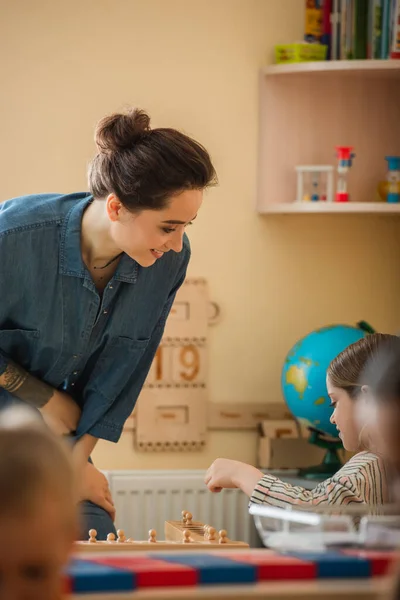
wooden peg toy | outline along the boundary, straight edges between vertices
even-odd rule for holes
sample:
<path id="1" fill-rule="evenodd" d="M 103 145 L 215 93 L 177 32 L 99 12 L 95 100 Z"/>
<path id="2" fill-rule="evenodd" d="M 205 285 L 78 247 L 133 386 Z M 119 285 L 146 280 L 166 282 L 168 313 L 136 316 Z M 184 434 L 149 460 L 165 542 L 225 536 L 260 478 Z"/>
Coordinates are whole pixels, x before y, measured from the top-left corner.
<path id="1" fill-rule="evenodd" d="M 190 543 L 190 531 L 188 530 L 184 530 L 183 533 L 183 543 Z"/>
<path id="2" fill-rule="evenodd" d="M 107 542 L 115 542 L 116 538 L 115 534 L 113 533 L 109 533 L 107 536 Z"/>
<path id="3" fill-rule="evenodd" d="M 151 543 L 155 543 L 156 541 L 156 531 L 154 529 L 150 529 L 152 530 L 149 530 L 149 536 L 148 541 Z"/>
<path id="4" fill-rule="evenodd" d="M 190 512 L 186 512 L 186 525 L 192 525 L 192 520 L 193 516 Z"/>
<path id="5" fill-rule="evenodd" d="M 225 544 L 226 542 L 227 534 L 226 530 L 220 530 L 219 533 L 219 544 Z"/>
<path id="6" fill-rule="evenodd" d="M 94 529 L 90 529 L 89 532 L 89 536 L 90 536 L 88 541 L 91 543 L 96 543 L 97 541 L 96 537 L 97 535 L 97 531 Z"/>
<path id="7" fill-rule="evenodd" d="M 117 542 L 121 543 L 126 542 L 126 538 L 124 532 L 124 530 L 120 529 L 118 531 L 117 529 L 118 539 L 117 537 Z"/>
<path id="8" fill-rule="evenodd" d="M 186 519 L 187 511 L 183 510 L 181 514 L 182 516 L 182 521 L 185 525 L 186 523 Z"/>
<path id="9" fill-rule="evenodd" d="M 208 540 L 211 541 L 215 541 L 216 537 L 216 529 L 212 527 L 209 527 L 208 532 Z"/>

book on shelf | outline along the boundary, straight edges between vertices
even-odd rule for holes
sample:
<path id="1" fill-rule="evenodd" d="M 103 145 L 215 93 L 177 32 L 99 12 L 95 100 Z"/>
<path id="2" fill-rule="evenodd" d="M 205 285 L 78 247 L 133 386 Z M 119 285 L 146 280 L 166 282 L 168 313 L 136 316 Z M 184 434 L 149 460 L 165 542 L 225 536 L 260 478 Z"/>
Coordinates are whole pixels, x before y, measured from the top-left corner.
<path id="1" fill-rule="evenodd" d="M 322 19 L 322 28 L 321 43 L 327 46 L 327 56 L 330 56 L 332 51 L 332 32 L 331 15 L 333 7 L 333 0 L 324 0 L 323 6 Z"/>
<path id="2" fill-rule="evenodd" d="M 325 44 L 328 48 L 327 59 L 335 60 L 368 59 L 400 59 L 400 0 L 306 0 L 305 7 L 305 29 L 304 38 L 308 43 Z"/>
<path id="3" fill-rule="evenodd" d="M 381 58 L 382 22 L 383 7 L 382 4 L 383 0 L 369 0 L 368 29 L 368 49 L 367 56 L 371 59 L 377 59 Z"/>
<path id="4" fill-rule="evenodd" d="M 305 21 L 305 25 L 304 40 L 310 43 L 321 43 L 321 40 L 324 33 L 324 0 L 306 0 Z"/>
<path id="5" fill-rule="evenodd" d="M 394 0 L 393 13 L 392 25 L 391 38 L 390 53 L 390 57 L 394 59 L 400 59 L 400 0 Z"/>

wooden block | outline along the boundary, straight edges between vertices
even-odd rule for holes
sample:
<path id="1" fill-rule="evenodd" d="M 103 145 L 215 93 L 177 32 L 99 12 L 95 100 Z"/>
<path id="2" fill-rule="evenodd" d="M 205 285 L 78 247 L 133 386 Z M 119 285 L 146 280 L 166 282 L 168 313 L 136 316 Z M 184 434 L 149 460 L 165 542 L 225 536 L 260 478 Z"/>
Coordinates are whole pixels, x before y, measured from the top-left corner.
<path id="1" fill-rule="evenodd" d="M 279 554 L 264 552 L 251 552 L 245 553 L 240 553 L 230 554 L 229 556 L 232 560 L 251 564 L 257 567 L 258 571 L 258 581 L 286 580 L 295 579 L 308 580 L 316 578 L 316 567 L 314 563 L 289 556 L 284 556 Z"/>
<path id="2" fill-rule="evenodd" d="M 97 563 L 127 570 L 133 574 L 135 578 L 137 588 L 154 587 L 168 587 L 172 586 L 179 587 L 195 586 L 198 582 L 198 578 L 197 571 L 191 567 L 146 557 L 118 556 L 115 557 L 95 558 L 91 560 Z"/>
<path id="3" fill-rule="evenodd" d="M 265 469 L 295 469 L 312 466 L 321 462 L 324 456 L 324 450 L 308 443 L 307 439 L 301 438 L 290 439 L 280 438 L 274 439 L 264 437 L 259 439 L 258 452 L 258 467 Z"/>
<path id="4" fill-rule="evenodd" d="M 72 594 L 73 588 L 73 583 L 71 577 L 65 574 L 63 574 L 61 581 L 61 589 L 60 598 L 64 598 L 64 596 L 68 596 L 68 595 Z"/>
<path id="5" fill-rule="evenodd" d="M 219 542 L 219 536 L 215 535 L 214 539 L 206 539 L 204 536 L 204 524 L 198 521 L 193 521 L 191 525 L 184 524 L 180 521 L 166 521 L 164 530 L 166 541 L 181 545 L 184 530 L 190 530 L 190 544 L 182 544 L 185 549 L 192 549 L 196 546 L 205 549 L 217 549 L 245 548 L 250 546 L 247 543 L 239 541 L 234 541 L 226 537 L 226 541 L 222 546 Z"/>
<path id="6" fill-rule="evenodd" d="M 164 330 L 163 340 L 170 338 L 206 338 L 208 331 L 209 316 L 210 312 L 209 303 L 209 297 L 207 281 L 201 278 L 187 278 L 184 283 L 178 291 Z"/>
<path id="7" fill-rule="evenodd" d="M 332 551 L 322 552 L 289 552 L 285 554 L 305 561 L 314 563 L 316 566 L 317 579 L 356 578 L 368 578 L 371 574 L 370 562 L 364 558 L 360 558 Z"/>
<path id="8" fill-rule="evenodd" d="M 212 430 L 258 430 L 263 420 L 284 420 L 292 418 L 290 413 L 284 404 L 247 403 L 243 402 L 239 403 L 220 403 L 210 402 L 206 399 L 203 403 L 207 411 L 207 429 Z M 128 419 L 124 427 L 124 431 L 135 431 L 137 428 L 137 415 L 140 404 L 138 403 L 134 411 Z M 147 385 L 142 391 L 141 396 L 146 402 L 145 393 L 146 389 L 155 390 Z M 175 420 L 174 416 L 171 421 Z"/>
<path id="9" fill-rule="evenodd" d="M 297 423 L 294 419 L 284 419 L 278 420 L 274 419 L 272 420 L 263 420 L 260 424 L 260 429 L 262 437 L 275 438 L 296 438 L 300 437 L 300 429 Z"/>
<path id="10" fill-rule="evenodd" d="M 136 439 L 136 446 L 138 450 L 155 451 L 188 451 L 199 450 L 205 445 L 206 437 L 206 419 L 207 391 L 203 388 L 186 388 L 152 389 L 147 388 L 142 391 L 140 402 L 137 408 Z"/>
<path id="11" fill-rule="evenodd" d="M 170 562 L 188 566 L 197 570 L 199 584 L 224 584 L 255 583 L 257 580 L 257 568 L 250 564 L 237 562 L 225 557 L 220 557 L 212 554 L 202 553 L 197 554 L 182 554 L 178 555 L 174 554 L 162 556 L 153 555 L 154 558 L 158 558 Z"/>
<path id="12" fill-rule="evenodd" d="M 399 559 L 399 553 L 394 551 L 383 551 L 361 550 L 356 549 L 352 550 L 342 550 L 341 553 L 351 556 L 369 560 L 371 567 L 371 576 L 380 576 L 388 574 L 391 568 Z"/>
<path id="13" fill-rule="evenodd" d="M 258 429 L 260 423 L 266 420 L 282 420 L 293 419 L 292 415 L 284 403 L 216 403 L 210 402 L 208 406 L 208 428 L 212 430 L 234 429 Z"/>
<path id="14" fill-rule="evenodd" d="M 168 338 L 162 342 L 158 348 L 144 385 L 144 389 L 149 388 L 179 387 L 187 385 L 200 386 L 205 386 L 207 381 L 207 347 L 205 339 L 195 338 Z"/>
<path id="15" fill-rule="evenodd" d="M 136 588 L 135 576 L 129 572 L 109 566 L 96 564 L 88 561 L 78 560 L 72 560 L 67 567 L 66 573 L 70 580 L 72 585 L 72 592 L 77 593 L 102 592 L 108 591 L 113 592 L 131 591 Z M 96 543 L 89 546 L 95 547 Z"/>
<path id="16" fill-rule="evenodd" d="M 183 538 L 183 534 L 184 530 L 188 530 L 190 533 L 190 542 L 204 542 L 204 524 L 198 521 L 192 521 L 191 524 L 184 523 L 181 521 L 165 521 L 164 532 L 166 541 L 181 542 Z"/>

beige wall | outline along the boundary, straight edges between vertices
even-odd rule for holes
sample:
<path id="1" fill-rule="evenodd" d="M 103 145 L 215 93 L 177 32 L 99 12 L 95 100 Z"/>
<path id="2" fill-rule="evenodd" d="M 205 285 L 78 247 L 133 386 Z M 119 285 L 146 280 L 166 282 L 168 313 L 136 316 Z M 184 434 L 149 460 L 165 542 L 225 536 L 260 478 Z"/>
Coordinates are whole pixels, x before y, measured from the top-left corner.
<path id="1" fill-rule="evenodd" d="M 1 199 L 25 193 L 85 189 L 85 166 L 94 151 L 92 139 L 93 126 L 100 116 L 130 103 L 146 108 L 153 117 L 153 124 L 180 128 L 200 139 L 213 155 L 220 179 L 220 188 L 209 192 L 196 224 L 190 230 L 193 253 L 190 275 L 208 277 L 212 297 L 222 306 L 223 322 L 211 331 L 210 390 L 214 402 L 274 401 L 280 398 L 279 381 L 283 357 L 297 338 L 316 327 L 335 322 L 352 323 L 363 317 L 382 330 L 395 331 L 399 323 L 399 228 L 391 218 L 359 217 L 258 217 L 254 210 L 257 155 L 257 69 L 270 59 L 274 43 L 300 39 L 303 27 L 303 0 L 29 0 L 0 0 L 1 14 L 0 54 L 1 58 L 0 131 Z M 118 445 L 101 443 L 95 453 L 97 465 L 106 468 L 205 468 L 216 457 L 222 455 L 251 462 L 255 460 L 255 435 L 248 433 L 214 432 L 204 453 L 185 455 L 135 455 L 131 435 L 126 433 Z"/>

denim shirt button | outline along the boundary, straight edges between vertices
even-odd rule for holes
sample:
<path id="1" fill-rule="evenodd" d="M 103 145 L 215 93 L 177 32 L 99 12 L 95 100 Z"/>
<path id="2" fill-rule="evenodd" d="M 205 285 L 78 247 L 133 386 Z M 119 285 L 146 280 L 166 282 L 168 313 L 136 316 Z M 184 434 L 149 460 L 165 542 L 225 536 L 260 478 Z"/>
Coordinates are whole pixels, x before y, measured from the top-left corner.
<path id="1" fill-rule="evenodd" d="M 104 315 L 108 314 L 108 310 L 106 308 L 104 311 L 103 309 L 103 314 L 106 314 Z"/>
<path id="2" fill-rule="evenodd" d="M 78 375 L 79 371 L 75 371 L 74 370 L 73 375 Z"/>

